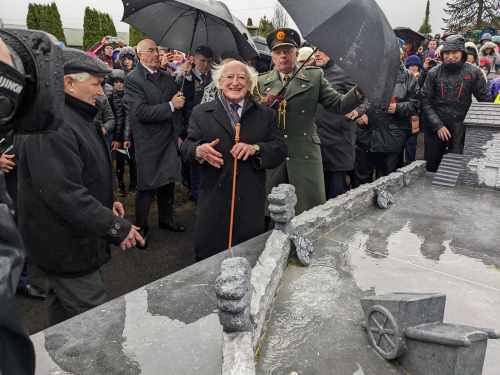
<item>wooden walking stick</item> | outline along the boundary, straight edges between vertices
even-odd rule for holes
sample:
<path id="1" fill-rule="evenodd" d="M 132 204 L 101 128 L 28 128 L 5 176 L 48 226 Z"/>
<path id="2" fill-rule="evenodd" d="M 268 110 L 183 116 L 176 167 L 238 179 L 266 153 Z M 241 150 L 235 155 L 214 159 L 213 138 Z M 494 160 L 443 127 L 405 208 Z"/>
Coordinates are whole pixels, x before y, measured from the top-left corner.
<path id="1" fill-rule="evenodd" d="M 237 164 L 238 160 L 236 156 L 234 158 L 232 184 L 231 206 L 230 213 L 229 233 L 228 240 L 228 247 L 231 257 L 232 253 L 231 247 L 232 249 L 233 235 L 234 220 L 235 206 L 236 194 L 237 174 Z M 235 124 L 235 144 L 238 144 L 240 141 L 240 124 L 239 122 Z"/>

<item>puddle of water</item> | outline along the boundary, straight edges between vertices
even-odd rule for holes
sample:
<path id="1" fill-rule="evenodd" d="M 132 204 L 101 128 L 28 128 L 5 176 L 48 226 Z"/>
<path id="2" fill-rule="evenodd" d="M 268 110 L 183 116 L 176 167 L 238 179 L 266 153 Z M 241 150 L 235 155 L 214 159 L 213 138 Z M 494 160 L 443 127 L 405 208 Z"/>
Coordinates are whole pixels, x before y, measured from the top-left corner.
<path id="1" fill-rule="evenodd" d="M 410 221 L 398 231 L 387 236 L 387 249 L 370 249 L 370 235 L 358 230 L 348 242 L 350 261 L 354 278 L 360 289 L 365 290 L 373 289 L 375 294 L 382 294 L 394 292 L 439 292 L 447 295 L 445 322 L 500 329 L 500 273 L 493 267 L 484 264 L 481 260 L 454 253 L 451 239 L 442 243 L 445 249 L 439 260 L 432 260 L 422 256 L 421 249 L 425 239 L 411 232 Z M 496 340 L 490 340 L 483 375 L 493 375 L 493 369 L 497 370 L 500 365 L 500 343 Z"/>
<path id="2" fill-rule="evenodd" d="M 296 275 L 287 280 L 287 287 L 291 292 L 286 301 L 282 301 L 279 310 L 273 311 L 273 329 L 281 334 L 274 334 L 267 337 L 267 346 L 273 349 L 266 353 L 265 364 L 266 374 L 282 373 L 283 369 L 281 361 L 297 348 L 309 345 L 316 332 L 318 322 L 335 318 L 335 306 L 339 292 L 339 281 L 337 272 L 333 269 L 334 263 L 333 257 L 327 256 L 315 260 L 311 267 L 315 272 L 305 272 L 302 267 L 289 266 L 287 271 Z"/>
<path id="3" fill-rule="evenodd" d="M 148 293 L 145 287 L 124 296 L 126 304 L 126 313 L 123 334 L 125 341 L 123 345 L 124 354 L 139 364 L 142 374 L 190 374 L 198 372 L 215 373 L 220 372 L 221 365 L 220 360 L 220 354 L 222 338 L 222 330 L 218 320 L 217 314 L 210 314 L 193 323 L 188 324 L 159 315 L 152 315 L 148 310 Z"/>

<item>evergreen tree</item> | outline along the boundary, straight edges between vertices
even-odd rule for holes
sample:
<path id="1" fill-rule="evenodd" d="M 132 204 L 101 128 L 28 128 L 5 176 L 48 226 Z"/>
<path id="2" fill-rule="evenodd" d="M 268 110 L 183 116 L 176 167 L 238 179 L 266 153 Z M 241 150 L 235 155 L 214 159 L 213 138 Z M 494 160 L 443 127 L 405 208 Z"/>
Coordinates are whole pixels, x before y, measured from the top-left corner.
<path id="1" fill-rule="evenodd" d="M 109 14 L 105 13 L 100 13 L 101 23 L 102 28 L 101 31 L 103 37 L 106 36 L 117 36 L 117 34 L 115 26 L 113 21 Z"/>
<path id="2" fill-rule="evenodd" d="M 129 29 L 129 45 L 132 46 L 136 46 L 138 43 L 140 41 L 148 37 L 138 29 L 132 26 L 130 26 Z"/>
<path id="3" fill-rule="evenodd" d="M 427 3 L 425 13 L 425 17 L 423 23 L 419 29 L 418 31 L 423 34 L 428 34 L 432 33 L 432 29 L 429 20 L 430 22 L 430 0 L 427 0 Z"/>
<path id="4" fill-rule="evenodd" d="M 45 31 L 55 36 L 57 39 L 65 42 L 65 37 L 59 12 L 55 3 L 49 4 L 38 4 L 30 3 L 28 6 L 28 10 L 26 23 L 28 28 Z"/>
<path id="5" fill-rule="evenodd" d="M 52 34 L 53 33 L 52 28 L 53 30 L 53 23 L 51 15 L 51 10 L 50 5 L 45 5 L 39 4 L 38 7 L 39 11 L 38 12 L 38 22 L 39 20 L 38 29 L 40 30 L 48 32 Z"/>
<path id="6" fill-rule="evenodd" d="M 273 26 L 272 22 L 269 21 L 266 16 L 264 16 L 260 19 L 259 24 L 259 35 L 264 36 L 262 37 L 267 37 L 268 34 L 274 30 L 274 26 Z"/>
<path id="7" fill-rule="evenodd" d="M 29 3 L 28 8 L 28 10 L 26 24 L 28 28 L 34 30 L 39 29 L 38 5 L 36 4 Z"/>
<path id="8" fill-rule="evenodd" d="M 444 10 L 448 17 L 442 20 L 447 24 L 447 31 L 460 31 L 466 28 L 481 28 L 487 25 L 498 25 L 499 19 L 500 0 L 450 0 L 446 3 L 446 7 Z"/>
<path id="9" fill-rule="evenodd" d="M 66 42 L 62 23 L 59 11 L 58 10 L 57 6 L 54 1 L 50 6 L 50 14 L 52 22 L 52 31 L 51 33 L 60 41 Z"/>
<path id="10" fill-rule="evenodd" d="M 102 39 L 103 35 L 101 35 L 100 28 L 99 15 L 96 10 L 89 7 L 85 8 L 84 22 L 83 26 L 84 30 L 83 43 L 83 49 L 86 50 Z"/>
<path id="11" fill-rule="evenodd" d="M 85 8 L 84 23 L 84 28 L 83 47 L 85 50 L 90 48 L 96 43 L 102 40 L 106 36 L 117 36 L 116 28 L 112 19 L 109 14 L 97 11 L 98 10 L 88 7 Z"/>

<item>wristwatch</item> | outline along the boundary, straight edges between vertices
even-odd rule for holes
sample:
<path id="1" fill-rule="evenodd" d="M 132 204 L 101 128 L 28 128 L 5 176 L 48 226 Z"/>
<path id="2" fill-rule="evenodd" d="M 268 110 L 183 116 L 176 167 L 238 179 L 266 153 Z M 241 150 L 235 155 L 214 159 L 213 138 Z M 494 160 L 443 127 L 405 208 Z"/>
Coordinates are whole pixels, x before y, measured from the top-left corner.
<path id="1" fill-rule="evenodd" d="M 260 146 L 258 144 L 254 144 L 253 147 L 255 151 L 255 155 L 258 155 L 260 152 Z"/>

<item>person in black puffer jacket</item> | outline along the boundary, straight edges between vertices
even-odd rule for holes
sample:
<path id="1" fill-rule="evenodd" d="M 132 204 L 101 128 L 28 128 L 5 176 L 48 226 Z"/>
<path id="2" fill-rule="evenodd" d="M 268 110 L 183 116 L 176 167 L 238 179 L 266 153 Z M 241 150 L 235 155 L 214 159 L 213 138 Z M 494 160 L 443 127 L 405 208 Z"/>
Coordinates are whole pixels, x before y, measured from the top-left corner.
<path id="1" fill-rule="evenodd" d="M 368 104 L 367 112 L 357 120 L 359 126 L 357 134 L 356 163 L 354 178 L 354 186 L 366 183 L 372 182 L 374 173 L 377 178 L 384 176 L 396 170 L 401 162 L 401 156 L 407 140 L 411 134 L 411 117 L 418 114 L 419 107 L 417 79 L 407 71 L 405 67 L 401 65 L 389 108 L 376 104 Z"/>
<path id="2" fill-rule="evenodd" d="M 422 102 L 425 139 L 425 158 L 427 162 L 427 171 L 436 172 L 443 156 L 446 152 L 462 154 L 465 136 L 464 120 L 472 102 L 472 94 L 480 102 L 485 102 L 489 100 L 489 96 L 487 84 L 483 74 L 479 68 L 466 62 L 465 40 L 461 35 L 450 35 L 445 41 L 441 52 L 443 59 L 443 64 L 435 67 L 429 72 L 424 85 Z"/>

